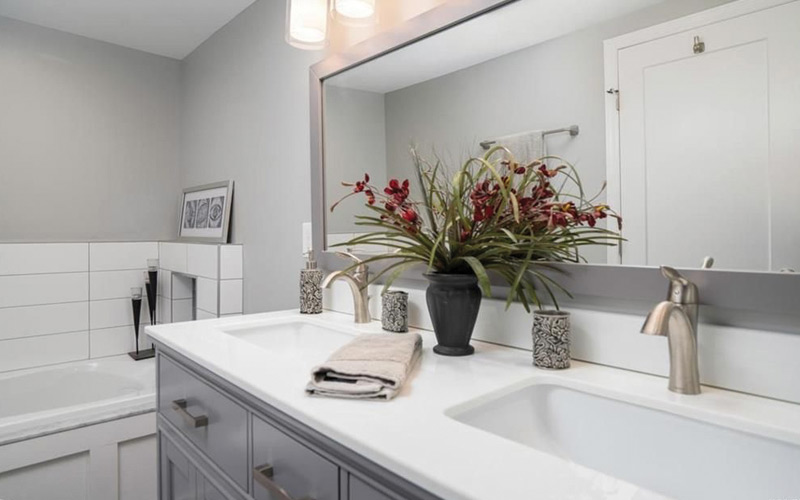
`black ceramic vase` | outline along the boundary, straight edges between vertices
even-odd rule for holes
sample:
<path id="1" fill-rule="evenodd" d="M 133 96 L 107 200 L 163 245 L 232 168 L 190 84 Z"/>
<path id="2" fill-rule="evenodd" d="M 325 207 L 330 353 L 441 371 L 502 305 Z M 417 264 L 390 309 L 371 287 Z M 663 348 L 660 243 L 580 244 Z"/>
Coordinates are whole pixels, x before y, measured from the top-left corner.
<path id="1" fill-rule="evenodd" d="M 433 273 L 425 275 L 430 283 L 426 292 L 426 299 L 438 344 L 433 349 L 436 354 L 451 356 L 464 356 L 473 354 L 475 348 L 469 344 L 476 321 L 481 301 L 481 293 L 476 276 L 467 274 L 445 274 Z"/>

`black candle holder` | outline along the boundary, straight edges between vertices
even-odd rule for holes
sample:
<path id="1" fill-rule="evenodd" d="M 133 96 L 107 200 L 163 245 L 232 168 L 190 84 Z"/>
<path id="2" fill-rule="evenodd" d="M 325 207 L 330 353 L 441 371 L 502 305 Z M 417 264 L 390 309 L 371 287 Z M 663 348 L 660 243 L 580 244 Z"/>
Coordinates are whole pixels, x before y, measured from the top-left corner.
<path id="1" fill-rule="evenodd" d="M 147 263 L 148 265 L 148 269 L 146 275 L 146 282 L 148 301 L 148 308 L 150 317 L 151 325 L 157 325 L 156 310 L 158 291 L 157 285 L 158 281 L 158 259 L 148 259 Z"/>
<path id="2" fill-rule="evenodd" d="M 136 361 L 152 358 L 155 356 L 155 351 L 153 348 L 144 350 L 139 350 L 139 334 L 141 311 L 142 295 L 142 291 L 141 287 L 133 287 L 131 290 L 131 299 L 134 325 L 135 351 L 129 352 L 129 356 Z"/>

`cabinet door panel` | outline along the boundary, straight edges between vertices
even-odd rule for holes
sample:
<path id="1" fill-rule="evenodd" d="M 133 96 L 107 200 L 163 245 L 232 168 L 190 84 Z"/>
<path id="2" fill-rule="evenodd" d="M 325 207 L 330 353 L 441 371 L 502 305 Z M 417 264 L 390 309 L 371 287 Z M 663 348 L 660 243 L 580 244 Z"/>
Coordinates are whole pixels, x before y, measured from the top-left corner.
<path id="1" fill-rule="evenodd" d="M 374 488 L 355 476 L 351 475 L 349 477 L 349 493 L 348 500 L 395 500 Z"/>
<path id="2" fill-rule="evenodd" d="M 197 500 L 196 477 L 196 470 L 185 455 L 165 436 L 162 433 L 160 437 L 161 443 L 161 484 L 162 500 Z"/>
<path id="3" fill-rule="evenodd" d="M 269 424 L 257 418 L 253 418 L 253 465 L 258 471 L 254 470 L 254 497 L 258 500 L 280 500 L 279 496 L 260 483 L 264 483 L 283 489 L 293 498 L 311 498 L 315 500 L 339 500 L 339 470 L 337 466 Z M 270 472 L 265 471 L 269 466 Z"/>
<path id="4" fill-rule="evenodd" d="M 199 495 L 198 500 L 229 500 L 229 497 L 226 496 L 205 478 L 203 477 L 199 477 L 198 482 L 198 488 L 201 490 Z"/>

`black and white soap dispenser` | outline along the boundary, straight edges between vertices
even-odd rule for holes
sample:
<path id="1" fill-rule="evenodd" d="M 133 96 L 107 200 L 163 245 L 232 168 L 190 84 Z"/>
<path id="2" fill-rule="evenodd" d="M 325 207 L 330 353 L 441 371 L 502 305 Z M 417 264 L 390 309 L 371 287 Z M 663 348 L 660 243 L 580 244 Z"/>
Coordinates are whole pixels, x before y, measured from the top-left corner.
<path id="1" fill-rule="evenodd" d="M 307 258 L 305 268 L 300 271 L 300 314 L 320 314 L 322 311 L 322 293 L 321 284 L 323 277 L 322 271 L 317 268 L 317 264 L 313 257 L 313 252 L 309 250 L 306 254 Z"/>

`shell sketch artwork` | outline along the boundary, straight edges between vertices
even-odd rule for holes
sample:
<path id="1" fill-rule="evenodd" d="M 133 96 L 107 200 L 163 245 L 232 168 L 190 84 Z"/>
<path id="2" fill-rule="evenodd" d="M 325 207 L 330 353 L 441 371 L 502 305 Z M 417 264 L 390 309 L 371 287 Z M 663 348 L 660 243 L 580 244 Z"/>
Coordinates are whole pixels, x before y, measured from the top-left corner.
<path id="1" fill-rule="evenodd" d="M 220 196 L 218 197 L 210 198 L 210 204 L 208 216 L 208 228 L 219 228 L 222 226 L 223 212 L 224 201 L 224 197 Z"/>
<path id="2" fill-rule="evenodd" d="M 195 224 L 196 214 L 196 200 L 186 201 L 185 213 L 183 227 L 189 229 L 194 228 Z"/>
<path id="3" fill-rule="evenodd" d="M 209 227 L 209 203 L 210 199 L 203 199 L 197 200 L 196 221 L 195 228 L 202 229 Z"/>

